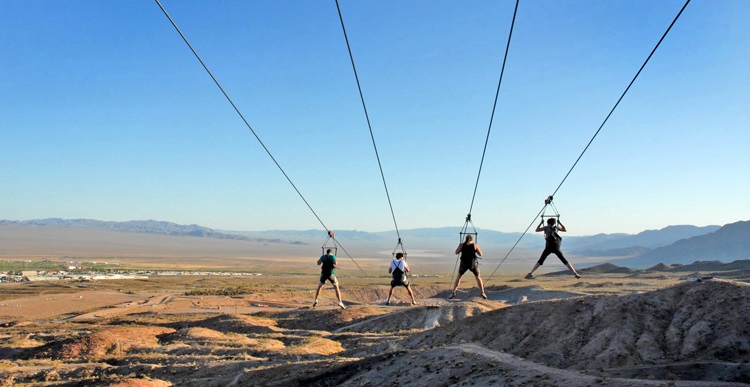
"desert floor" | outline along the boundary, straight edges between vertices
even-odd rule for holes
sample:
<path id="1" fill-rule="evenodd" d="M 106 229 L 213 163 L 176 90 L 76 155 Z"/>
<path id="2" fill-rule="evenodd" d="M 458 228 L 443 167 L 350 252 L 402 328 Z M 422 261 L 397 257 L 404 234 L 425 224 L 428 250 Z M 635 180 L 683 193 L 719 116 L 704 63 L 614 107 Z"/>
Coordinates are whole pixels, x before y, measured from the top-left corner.
<path id="1" fill-rule="evenodd" d="M 311 307 L 318 276 L 311 274 L 286 275 L 275 273 L 254 277 L 184 276 L 156 276 L 146 279 L 94 281 L 50 281 L 0 285 L 0 385 L 115 386 L 349 385 L 356 386 L 404 385 L 611 386 L 709 386 L 750 384 L 750 290 L 743 272 L 713 273 L 688 272 L 588 273 L 578 280 L 568 275 L 542 275 L 533 280 L 522 280 L 522 274 L 494 277 L 487 285 L 488 300 L 482 299 L 471 272 L 464 276 L 456 299 L 448 300 L 450 273 L 438 278 L 413 278 L 411 283 L 420 305 L 412 306 L 404 288 L 396 288 L 392 305 L 385 305 L 390 278 L 339 277 L 346 309 L 338 308 L 331 285 L 325 285 L 318 307 Z"/>

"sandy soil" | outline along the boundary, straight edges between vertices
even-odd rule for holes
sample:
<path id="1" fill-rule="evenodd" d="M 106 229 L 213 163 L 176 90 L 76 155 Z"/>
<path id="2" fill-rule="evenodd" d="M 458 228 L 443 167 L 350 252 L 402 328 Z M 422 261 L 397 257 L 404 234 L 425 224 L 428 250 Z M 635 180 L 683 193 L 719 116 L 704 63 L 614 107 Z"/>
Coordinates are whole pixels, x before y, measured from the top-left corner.
<path id="1" fill-rule="evenodd" d="M 99 310 L 106 307 L 110 307 L 120 303 L 131 303 L 145 300 L 142 295 L 132 295 L 111 291 L 85 291 L 69 294 L 51 294 L 0 301 L 0 322 L 4 319 L 30 319 L 34 320 L 41 319 L 47 319 L 62 315 L 83 313 L 90 310 Z"/>
<path id="2" fill-rule="evenodd" d="M 249 279 L 168 277 L 139 280 L 103 281 L 76 287 L 56 283 L 3 286 L 7 295 L 0 303 L 0 385 L 227 386 L 235 385 L 326 386 L 434 385 L 581 386 L 714 386 L 750 384 L 750 286 L 745 283 L 720 279 L 701 282 L 685 280 L 694 273 L 667 273 L 656 276 L 621 273 L 591 275 L 579 280 L 568 276 L 540 276 L 529 282 L 516 277 L 501 277 L 487 286 L 488 300 L 482 299 L 471 281 L 463 283 L 456 299 L 448 300 L 447 278 L 419 279 L 413 286 L 421 305 L 411 306 L 405 291 L 397 288 L 393 305 L 386 306 L 387 279 L 341 278 L 346 309 L 337 308 L 332 288 L 325 287 L 318 307 L 311 308 L 316 279 L 312 276 L 267 276 Z M 247 291 L 240 295 L 185 295 L 196 290 L 218 290 L 240 286 Z"/>

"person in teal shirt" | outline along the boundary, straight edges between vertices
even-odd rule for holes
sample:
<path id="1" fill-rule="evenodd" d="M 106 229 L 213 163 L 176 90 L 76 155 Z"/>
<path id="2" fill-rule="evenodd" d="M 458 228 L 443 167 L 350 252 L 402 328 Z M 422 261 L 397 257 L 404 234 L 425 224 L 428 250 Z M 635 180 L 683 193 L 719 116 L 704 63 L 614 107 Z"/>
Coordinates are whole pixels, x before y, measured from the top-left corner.
<path id="1" fill-rule="evenodd" d="M 321 256 L 316 265 L 322 266 L 320 278 L 314 301 L 312 306 L 315 307 L 318 303 L 318 298 L 321 292 L 322 287 L 324 286 L 326 281 L 330 281 L 334 287 L 338 301 L 338 306 L 345 310 L 345 305 L 343 304 L 340 290 L 337 279 L 335 275 L 336 261 L 336 256 L 332 254 L 332 249 L 328 249 L 325 255 Z"/>

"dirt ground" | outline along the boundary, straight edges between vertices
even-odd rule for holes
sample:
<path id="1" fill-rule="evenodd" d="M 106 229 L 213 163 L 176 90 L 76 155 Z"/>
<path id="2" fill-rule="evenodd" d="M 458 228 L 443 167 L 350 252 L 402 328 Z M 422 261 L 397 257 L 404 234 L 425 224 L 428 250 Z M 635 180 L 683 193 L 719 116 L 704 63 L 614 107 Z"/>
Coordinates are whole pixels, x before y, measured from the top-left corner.
<path id="1" fill-rule="evenodd" d="M 586 275 L 580 280 L 571 276 L 541 275 L 534 280 L 522 280 L 520 276 L 493 278 L 487 285 L 488 300 L 482 299 L 472 278 L 465 278 L 456 298 L 448 300 L 448 277 L 412 279 L 419 305 L 412 306 L 404 288 L 396 288 L 391 305 L 385 305 L 389 278 L 340 278 L 346 310 L 338 307 L 331 286 L 324 287 L 318 307 L 311 307 L 317 279 L 314 275 L 242 277 L 157 276 L 147 279 L 9 284 L 0 284 L 0 386 L 222 386 L 267 385 L 290 386 L 472 385 L 541 386 L 698 386 L 745 385 L 750 382 L 750 287 L 746 282 L 716 278 L 698 282 L 690 279 L 701 273 L 618 274 Z"/>

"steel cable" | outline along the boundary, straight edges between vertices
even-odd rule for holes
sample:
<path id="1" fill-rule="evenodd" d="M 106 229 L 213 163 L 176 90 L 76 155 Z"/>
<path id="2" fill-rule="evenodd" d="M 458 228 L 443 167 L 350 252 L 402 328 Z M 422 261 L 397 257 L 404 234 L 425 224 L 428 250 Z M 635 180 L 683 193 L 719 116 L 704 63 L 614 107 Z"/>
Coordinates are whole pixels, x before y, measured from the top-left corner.
<path id="1" fill-rule="evenodd" d="M 551 196 L 554 196 L 559 190 L 595 139 L 634 83 L 651 58 L 690 2 L 690 0 L 687 0 L 682 7 L 661 37 L 635 75 L 619 98 L 596 131 L 581 153 L 566 174 Z M 487 280 L 489 280 L 492 276 L 512 252 L 536 221 L 536 219 L 544 211 L 544 207 L 522 234 Z"/>
<path id="2" fill-rule="evenodd" d="M 194 55 L 219 89 L 226 99 L 231 105 L 235 111 L 277 167 L 315 217 L 327 232 L 331 232 L 315 211 L 285 171 L 258 135 L 213 74 L 172 18 L 162 5 L 159 0 L 155 0 L 156 3 Z M 346 251 L 342 246 L 343 250 L 367 278 L 367 274 Z"/>
<path id="3" fill-rule="evenodd" d="M 361 85 L 352 52 L 339 2 L 338 0 L 335 0 L 339 18 L 341 25 L 347 48 L 355 78 L 361 102 L 364 112 L 374 150 L 388 202 L 394 225 L 400 244 L 401 238 L 395 215 L 393 208 L 380 158 L 375 139 L 371 123 L 367 109 Z"/>

